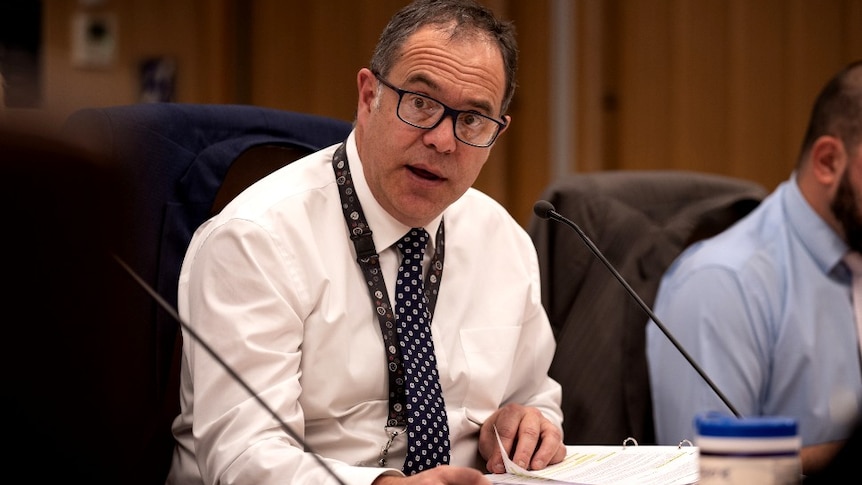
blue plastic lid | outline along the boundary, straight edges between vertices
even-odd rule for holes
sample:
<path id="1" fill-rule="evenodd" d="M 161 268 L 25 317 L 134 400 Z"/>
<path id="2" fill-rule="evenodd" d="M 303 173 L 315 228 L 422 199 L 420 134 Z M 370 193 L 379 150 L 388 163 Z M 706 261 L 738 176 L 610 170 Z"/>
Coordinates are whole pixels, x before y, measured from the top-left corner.
<path id="1" fill-rule="evenodd" d="M 766 417 L 747 417 L 739 418 L 717 413 L 704 413 L 696 416 L 694 420 L 695 428 L 700 436 L 733 437 L 792 437 L 797 435 L 797 423 L 794 418 L 778 416 Z"/>

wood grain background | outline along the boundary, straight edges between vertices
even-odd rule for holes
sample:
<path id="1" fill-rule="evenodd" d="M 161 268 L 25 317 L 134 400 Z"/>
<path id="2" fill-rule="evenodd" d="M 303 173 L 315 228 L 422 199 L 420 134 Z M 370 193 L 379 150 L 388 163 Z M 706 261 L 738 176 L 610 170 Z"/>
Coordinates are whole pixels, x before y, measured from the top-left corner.
<path id="1" fill-rule="evenodd" d="M 488 0 L 484 2 L 515 23 L 521 48 L 520 85 L 511 109 L 512 127 L 501 137 L 477 185 L 504 204 L 524 224 L 545 185 L 562 170 L 578 172 L 623 169 L 685 169 L 731 175 L 759 182 L 771 189 L 790 175 L 814 96 L 827 78 L 845 63 L 862 56 L 862 0 Z M 43 108 L 31 112 L 5 113 L 57 122 L 79 107 L 134 103 L 139 99 L 139 62 L 149 57 L 170 57 L 177 62 L 176 101 L 200 103 L 242 103 L 328 115 L 352 121 L 356 103 L 356 71 L 366 64 L 381 28 L 405 0 L 105 0 L 92 4 L 78 0 L 43 0 Z M 116 60 L 107 68 L 81 69 L 70 65 L 71 17 L 79 12 L 110 13 L 117 16 Z M 569 149 L 562 156 L 551 149 L 562 140 Z M 560 66 L 568 96 L 559 96 Z M 567 123 L 553 122 L 561 113 Z"/>

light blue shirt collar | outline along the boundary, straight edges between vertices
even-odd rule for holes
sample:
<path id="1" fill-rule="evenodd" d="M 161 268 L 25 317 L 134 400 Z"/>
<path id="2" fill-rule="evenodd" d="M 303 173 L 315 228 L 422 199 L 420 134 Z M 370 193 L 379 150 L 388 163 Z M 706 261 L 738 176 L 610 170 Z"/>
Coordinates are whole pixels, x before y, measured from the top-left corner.
<path id="1" fill-rule="evenodd" d="M 825 220 L 819 216 L 804 197 L 796 180 L 797 176 L 795 172 L 787 183 L 787 188 L 781 194 L 783 207 L 786 212 L 791 229 L 823 273 L 830 273 L 836 265 L 840 263 L 845 253 L 849 250 L 848 246 Z"/>

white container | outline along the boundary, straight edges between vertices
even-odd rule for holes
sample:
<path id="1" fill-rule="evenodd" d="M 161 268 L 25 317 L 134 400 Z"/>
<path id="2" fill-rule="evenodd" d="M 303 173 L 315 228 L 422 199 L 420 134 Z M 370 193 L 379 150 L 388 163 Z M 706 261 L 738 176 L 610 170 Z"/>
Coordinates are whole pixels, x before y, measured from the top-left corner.
<path id="1" fill-rule="evenodd" d="M 711 413 L 695 416 L 696 439 L 699 455 L 699 485 L 795 485 L 801 483 L 801 465 L 799 454 L 801 443 L 795 419 L 784 417 L 764 417 L 742 418 Z"/>

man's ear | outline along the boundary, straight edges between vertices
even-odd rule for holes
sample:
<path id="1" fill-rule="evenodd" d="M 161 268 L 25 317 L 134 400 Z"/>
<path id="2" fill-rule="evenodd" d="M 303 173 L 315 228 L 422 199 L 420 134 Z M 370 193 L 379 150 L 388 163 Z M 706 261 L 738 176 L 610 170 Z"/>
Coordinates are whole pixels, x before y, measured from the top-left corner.
<path id="1" fill-rule="evenodd" d="M 843 142 L 839 138 L 829 135 L 825 135 L 818 138 L 812 146 L 809 159 L 811 166 L 811 170 L 815 177 L 822 185 L 829 186 L 837 186 L 846 168 L 847 162 L 847 154 Z"/>
<path id="2" fill-rule="evenodd" d="M 501 134 L 507 130 L 511 124 L 511 116 L 509 115 L 505 115 L 504 114 L 503 119 L 505 121 L 506 125 L 501 129 L 499 134 Z"/>
<path id="3" fill-rule="evenodd" d="M 371 110 L 378 92 L 377 85 L 377 80 L 373 73 L 368 68 L 361 68 L 357 75 L 358 102 L 358 114 L 362 112 L 366 113 Z"/>

